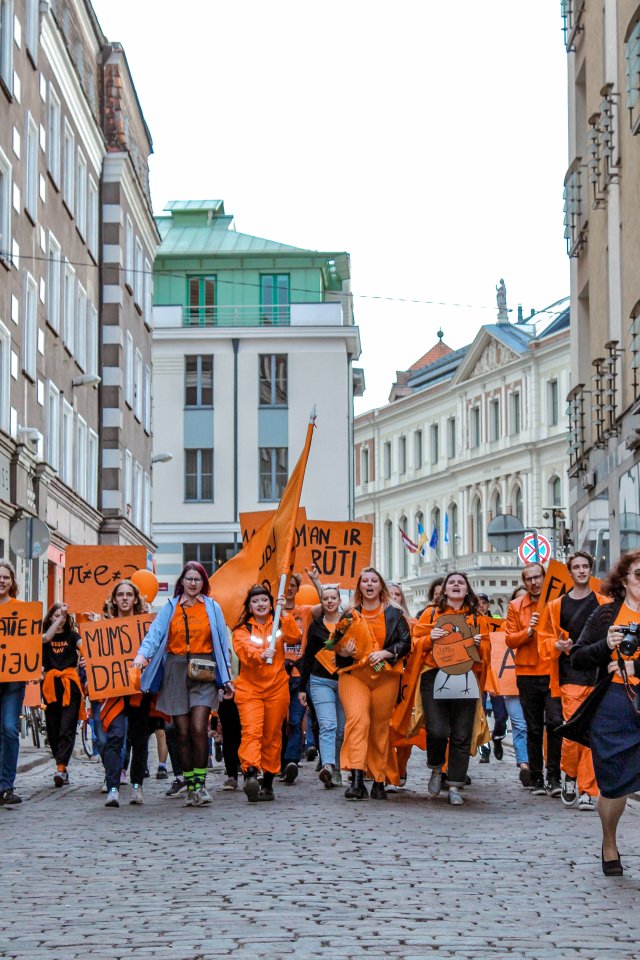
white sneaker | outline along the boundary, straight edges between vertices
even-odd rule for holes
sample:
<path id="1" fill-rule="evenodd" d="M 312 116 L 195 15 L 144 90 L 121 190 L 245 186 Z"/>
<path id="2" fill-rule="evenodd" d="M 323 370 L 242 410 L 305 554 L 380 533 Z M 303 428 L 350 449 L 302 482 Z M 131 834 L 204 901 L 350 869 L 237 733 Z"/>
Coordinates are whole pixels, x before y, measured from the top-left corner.
<path id="1" fill-rule="evenodd" d="M 101 787 L 101 791 L 99 791 L 103 794 L 107 794 L 108 793 L 108 789 L 107 784 L 105 779 L 102 784 Z"/>
<path id="2" fill-rule="evenodd" d="M 141 784 L 131 783 L 131 792 L 132 794 L 129 803 L 132 804 L 144 804 L 143 788 Z"/>
<path id="3" fill-rule="evenodd" d="M 596 811 L 596 798 L 591 796 L 586 793 L 582 793 L 579 798 L 578 803 L 578 809 L 582 811 Z"/>
<path id="4" fill-rule="evenodd" d="M 448 800 L 449 804 L 454 805 L 464 805 L 464 801 L 457 787 L 451 786 L 448 791 Z"/>
<path id="5" fill-rule="evenodd" d="M 196 805 L 204 805 L 212 803 L 212 798 L 204 785 L 196 791 Z"/>
<path id="6" fill-rule="evenodd" d="M 119 807 L 119 790 L 115 787 L 108 790 L 108 796 L 107 800 L 105 804 L 106 807 Z"/>
<path id="7" fill-rule="evenodd" d="M 573 806 L 578 798 L 576 784 L 576 780 L 565 776 L 562 786 L 561 799 L 562 804 L 568 807 Z"/>

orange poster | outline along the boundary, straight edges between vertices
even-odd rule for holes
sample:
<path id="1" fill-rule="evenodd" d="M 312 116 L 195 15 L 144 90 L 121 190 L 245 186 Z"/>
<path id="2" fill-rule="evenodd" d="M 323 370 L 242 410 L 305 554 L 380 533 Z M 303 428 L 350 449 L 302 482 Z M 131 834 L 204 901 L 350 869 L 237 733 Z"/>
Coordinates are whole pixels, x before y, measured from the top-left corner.
<path id="1" fill-rule="evenodd" d="M 519 692 L 517 688 L 515 666 L 515 651 L 506 646 L 504 630 L 491 631 L 491 660 L 492 668 L 498 684 L 498 690 L 493 692 L 503 696 L 518 696 Z"/>
<path id="2" fill-rule="evenodd" d="M 573 582 L 565 564 L 559 561 L 551 559 L 548 564 L 537 609 L 540 614 L 548 603 L 572 589 Z M 601 581 L 597 578 L 591 577 L 590 583 L 591 587 L 594 591 L 599 591 L 601 587 Z"/>
<path id="3" fill-rule="evenodd" d="M 42 668 L 42 604 L 38 602 L 25 602 L 13 600 L 2 605 L 0 617 L 0 682 L 25 681 L 40 680 Z"/>
<path id="4" fill-rule="evenodd" d="M 143 546 L 95 545 L 72 545 L 66 548 L 66 558 L 64 600 L 74 614 L 91 612 L 102 614 L 105 601 L 117 581 L 128 578 L 137 570 L 146 568 L 147 558 L 147 549 Z"/>
<path id="5" fill-rule="evenodd" d="M 110 697 L 124 696 L 138 692 L 131 682 L 129 676 L 129 669 L 144 638 L 155 616 L 150 614 L 139 616 L 87 622 L 80 625 L 83 653 L 86 665 L 87 682 L 90 700 L 101 700 Z"/>

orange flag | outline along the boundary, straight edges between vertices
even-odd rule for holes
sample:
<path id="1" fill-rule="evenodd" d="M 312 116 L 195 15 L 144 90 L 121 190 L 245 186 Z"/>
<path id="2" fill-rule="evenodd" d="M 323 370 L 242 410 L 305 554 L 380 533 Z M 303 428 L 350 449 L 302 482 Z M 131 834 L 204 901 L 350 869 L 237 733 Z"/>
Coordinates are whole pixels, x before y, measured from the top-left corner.
<path id="1" fill-rule="evenodd" d="M 213 597 L 220 604 L 227 624 L 233 628 L 239 619 L 248 589 L 255 583 L 263 583 L 270 588 L 275 601 L 281 576 L 292 571 L 295 558 L 294 542 L 300 499 L 315 423 L 315 405 L 311 413 L 304 447 L 296 465 L 291 474 L 274 516 L 261 527 L 239 553 L 224 564 L 210 579 Z"/>

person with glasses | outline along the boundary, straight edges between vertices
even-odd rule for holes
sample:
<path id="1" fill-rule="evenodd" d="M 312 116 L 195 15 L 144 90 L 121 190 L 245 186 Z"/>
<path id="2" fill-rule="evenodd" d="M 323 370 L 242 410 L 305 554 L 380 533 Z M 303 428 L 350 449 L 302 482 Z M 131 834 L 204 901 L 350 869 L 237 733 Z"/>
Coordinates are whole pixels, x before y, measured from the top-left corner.
<path id="1" fill-rule="evenodd" d="M 617 844 L 617 828 L 629 796 L 640 791 L 640 645 L 637 641 L 640 634 L 640 550 L 624 553 L 610 571 L 601 588 L 603 593 L 611 597 L 614 602 L 599 606 L 591 615 L 571 651 L 571 667 L 581 671 L 597 669 L 597 686 L 580 711 L 562 729 L 563 736 L 591 746 L 596 779 L 600 791 L 597 806 L 602 828 L 601 864 L 604 876 L 620 876 L 624 873 Z"/>
<path id="2" fill-rule="evenodd" d="M 544 567 L 539 563 L 526 564 L 522 572 L 522 578 L 526 593 L 509 603 L 505 626 L 505 641 L 507 646 L 515 650 L 515 662 L 516 678 L 527 729 L 527 747 L 529 768 L 520 767 L 520 779 L 524 786 L 530 785 L 533 796 L 550 796 L 556 798 L 561 796 L 560 767 L 562 737 L 555 731 L 562 722 L 562 711 L 560 697 L 552 695 L 550 687 L 551 662 L 548 656 L 539 648 L 537 634 L 540 617 L 538 607 L 545 575 Z M 547 735 L 547 774 L 545 782 L 544 773 L 543 743 L 545 728 Z"/>
<path id="3" fill-rule="evenodd" d="M 195 561 L 189 561 L 184 567 L 176 583 L 174 594 L 154 620 L 132 664 L 144 670 L 153 659 L 152 667 L 142 675 L 141 688 L 145 692 L 158 686 L 158 671 L 163 670 L 156 704 L 158 711 L 172 716 L 177 729 L 180 763 L 187 788 L 186 806 L 198 806 L 212 803 L 212 798 L 206 788 L 210 712 L 217 705 L 220 689 L 225 697 L 234 696 L 230 673 L 227 630 L 221 608 L 210 596 L 209 578 L 203 566 Z M 213 660 L 215 664 L 215 681 L 193 679 L 187 674 L 190 657 Z"/>

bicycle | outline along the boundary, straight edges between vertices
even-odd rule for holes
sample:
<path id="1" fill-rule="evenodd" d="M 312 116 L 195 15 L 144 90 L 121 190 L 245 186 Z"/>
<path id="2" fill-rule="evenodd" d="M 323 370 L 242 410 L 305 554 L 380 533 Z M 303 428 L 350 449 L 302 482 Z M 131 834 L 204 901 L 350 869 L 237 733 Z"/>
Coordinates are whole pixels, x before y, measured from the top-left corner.
<path id="1" fill-rule="evenodd" d="M 46 726 L 43 710 L 39 707 L 25 707 L 22 716 L 26 729 L 30 731 L 34 747 L 40 748 L 42 739 L 47 746 Z"/>

